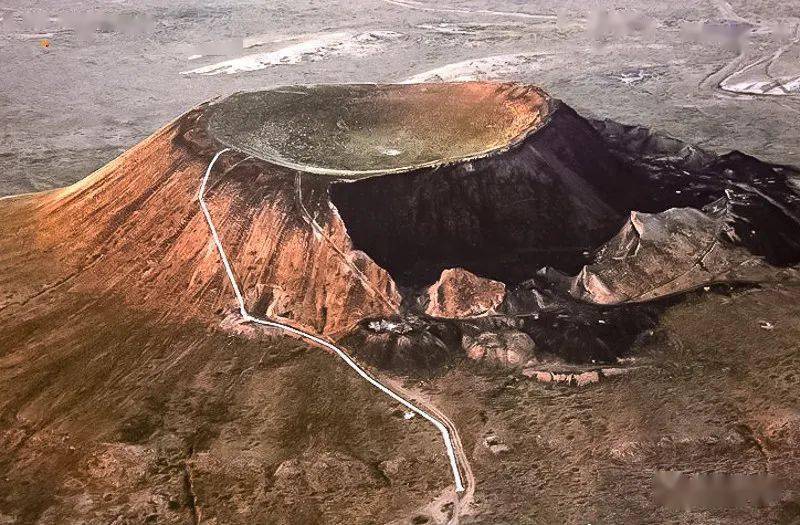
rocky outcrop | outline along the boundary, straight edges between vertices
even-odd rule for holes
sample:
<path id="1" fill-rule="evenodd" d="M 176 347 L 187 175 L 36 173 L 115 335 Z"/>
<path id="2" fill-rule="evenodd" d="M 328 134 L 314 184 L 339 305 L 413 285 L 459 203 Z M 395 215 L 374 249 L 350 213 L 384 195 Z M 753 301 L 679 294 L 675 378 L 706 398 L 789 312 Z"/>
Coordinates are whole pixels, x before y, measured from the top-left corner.
<path id="1" fill-rule="evenodd" d="M 563 384 L 571 386 L 584 386 L 615 378 L 643 369 L 641 366 L 624 368 L 618 367 L 584 370 L 570 370 L 560 369 L 557 364 L 555 369 L 547 369 L 540 367 L 533 366 L 525 367 L 522 371 L 522 375 L 533 380 L 544 383 L 554 383 Z"/>
<path id="2" fill-rule="evenodd" d="M 505 330 L 496 332 L 485 332 L 474 335 L 463 335 L 462 344 L 468 358 L 502 366 L 512 368 L 520 367 L 536 358 L 536 345 L 529 335 L 523 332 L 511 330 Z"/>
<path id="3" fill-rule="evenodd" d="M 791 266 L 800 262 L 800 193 L 800 171 L 796 167 L 770 164 L 738 151 L 718 155 L 640 126 L 629 126 L 607 120 L 591 122 L 604 139 L 610 152 L 628 167 L 628 173 L 624 179 L 630 193 L 627 210 L 637 210 L 647 213 L 659 213 L 672 208 L 692 208 L 700 210 L 723 198 L 727 201 L 726 223 L 735 234 L 726 240 L 764 258 L 768 264 L 779 266 Z"/>
<path id="4" fill-rule="evenodd" d="M 382 369 L 406 375 L 419 375 L 424 376 L 433 374 L 456 357 L 459 339 L 456 327 L 450 324 L 433 320 L 429 322 L 414 318 L 406 319 L 394 318 L 365 320 L 340 341 L 362 361 Z"/>
<path id="5" fill-rule="evenodd" d="M 425 313 L 434 317 L 457 318 L 471 317 L 496 312 L 505 297 L 505 285 L 501 282 L 479 277 L 461 268 L 451 268 L 443 271 L 438 281 L 428 288 L 425 295 L 428 304 L 425 309 Z"/>
<path id="6" fill-rule="evenodd" d="M 617 235 L 598 250 L 593 264 L 584 267 L 571 283 L 570 292 L 580 299 L 603 304 L 616 304 L 631 301 L 645 301 L 655 299 L 717 282 L 741 282 L 765 280 L 775 275 L 776 270 L 770 267 L 760 258 L 724 239 L 733 239 L 736 234 L 729 224 L 728 201 L 723 198 L 701 210 L 690 208 L 673 208 L 657 214 L 631 212 L 629 219 Z"/>
<path id="7" fill-rule="evenodd" d="M 600 381 L 601 373 L 595 370 L 582 372 L 564 372 L 564 373 L 541 370 L 537 370 L 532 368 L 528 368 L 522 371 L 524 376 L 534 379 L 539 382 L 548 383 L 560 383 L 575 386 L 584 386 L 588 384 L 596 383 Z"/>
<path id="8" fill-rule="evenodd" d="M 510 451 L 511 447 L 507 444 L 499 437 L 496 434 L 492 433 L 485 436 L 483 440 L 483 445 L 490 450 L 493 454 L 497 455 L 506 453 Z"/>

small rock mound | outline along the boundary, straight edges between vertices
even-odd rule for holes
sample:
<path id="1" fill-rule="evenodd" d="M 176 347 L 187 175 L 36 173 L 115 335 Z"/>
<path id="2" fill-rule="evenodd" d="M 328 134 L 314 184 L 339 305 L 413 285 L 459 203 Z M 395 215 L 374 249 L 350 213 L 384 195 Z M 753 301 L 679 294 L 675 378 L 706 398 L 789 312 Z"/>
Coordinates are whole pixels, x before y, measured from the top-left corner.
<path id="1" fill-rule="evenodd" d="M 417 319 L 404 319 L 395 318 L 368 320 L 360 324 L 339 342 L 351 350 L 357 358 L 379 368 L 401 374 L 420 375 L 429 375 L 440 369 L 454 357 L 459 340 L 458 331 L 447 323 L 434 321 L 428 322 Z"/>
<path id="2" fill-rule="evenodd" d="M 457 318 L 469 317 L 494 313 L 504 300 L 506 287 L 502 282 L 479 277 L 461 268 L 451 268 L 443 271 L 438 281 L 428 288 L 426 294 L 428 301 L 425 313 L 434 317 Z"/>
<path id="3" fill-rule="evenodd" d="M 462 345 L 468 357 L 474 360 L 481 360 L 512 368 L 522 366 L 535 357 L 536 345 L 529 335 L 520 331 L 506 330 L 498 332 L 484 332 L 474 336 L 464 335 L 462 341 Z"/>
<path id="4" fill-rule="evenodd" d="M 490 433 L 484 437 L 483 441 L 483 445 L 490 450 L 493 454 L 497 455 L 505 453 L 510 451 L 511 447 L 503 441 L 500 437 L 493 433 Z"/>

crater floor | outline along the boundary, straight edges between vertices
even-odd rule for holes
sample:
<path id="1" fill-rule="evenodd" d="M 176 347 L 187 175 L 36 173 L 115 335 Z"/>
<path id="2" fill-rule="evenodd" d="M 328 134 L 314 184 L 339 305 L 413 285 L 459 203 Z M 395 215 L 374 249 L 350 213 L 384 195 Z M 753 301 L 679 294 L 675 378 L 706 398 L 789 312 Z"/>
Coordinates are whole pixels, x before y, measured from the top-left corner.
<path id="1" fill-rule="evenodd" d="M 540 127 L 549 115 L 549 96 L 534 86 L 470 82 L 457 84 L 340 84 L 278 87 L 259 91 L 234 94 L 215 106 L 209 125 L 211 134 L 222 143 L 268 162 L 313 173 L 353 179 L 438 165 L 480 157 L 512 146 Z"/>

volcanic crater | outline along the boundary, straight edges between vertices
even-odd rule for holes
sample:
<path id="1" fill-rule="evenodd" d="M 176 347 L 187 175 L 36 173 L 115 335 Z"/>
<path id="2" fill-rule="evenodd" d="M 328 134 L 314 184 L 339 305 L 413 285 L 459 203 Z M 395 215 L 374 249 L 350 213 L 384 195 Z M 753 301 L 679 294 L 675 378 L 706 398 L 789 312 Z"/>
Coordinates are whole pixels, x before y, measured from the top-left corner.
<path id="1" fill-rule="evenodd" d="M 175 523 L 204 516 L 222 522 L 385 522 L 409 516 L 449 483 L 439 441 L 421 421 L 384 417 L 396 408 L 338 362 L 279 334 L 243 322 L 233 291 L 198 203 L 198 187 L 213 159 L 204 196 L 250 313 L 338 341 L 371 369 L 423 379 L 450 392 L 438 396 L 455 413 L 480 472 L 486 522 L 519 521 L 520 494 L 553 522 L 576 522 L 587 505 L 612 521 L 630 493 L 607 498 L 618 487 L 632 493 L 646 484 L 640 473 L 663 469 L 660 435 L 646 436 L 661 419 L 700 438 L 685 445 L 687 457 L 710 457 L 709 464 L 770 460 L 755 437 L 710 442 L 702 433 L 730 402 L 755 415 L 791 401 L 796 356 L 765 319 L 761 329 L 777 342 L 767 349 L 740 323 L 712 313 L 734 299 L 752 312 L 784 313 L 739 290 L 772 286 L 770 294 L 795 311 L 800 250 L 800 172 L 794 167 L 768 164 L 741 152 L 718 155 L 641 127 L 585 118 L 537 87 L 513 83 L 470 82 L 453 84 L 283 86 L 212 101 L 191 110 L 72 187 L 0 200 L 0 432 L 5 454 L 0 457 L 0 512 L 25 522 L 110 522 L 122 515 L 139 523 L 153 515 Z M 695 398 L 715 415 L 710 420 L 641 417 L 650 396 L 672 411 L 675 387 L 706 392 L 691 370 L 673 367 L 612 389 L 597 384 L 592 410 L 611 410 L 590 436 L 619 432 L 604 441 L 612 455 L 625 449 L 642 464 L 617 455 L 600 491 L 588 493 L 605 454 L 571 427 L 585 408 L 546 390 L 525 390 L 542 404 L 509 398 L 526 377 L 573 386 L 608 380 L 636 368 L 637 351 L 651 344 L 680 359 L 716 359 L 705 375 L 756 360 L 782 372 L 788 386 L 763 403 L 741 393 L 770 390 L 717 377 L 724 401 Z M 777 409 L 764 425 L 773 469 L 791 470 L 792 444 L 800 434 L 797 419 Z M 508 476 L 494 454 L 508 454 L 517 469 L 552 450 L 548 465 L 528 476 Z M 560 485 L 567 452 L 587 477 Z M 658 329 L 663 323 L 696 343 L 686 350 Z M 553 403 L 564 403 L 567 421 L 542 411 Z M 726 352 L 706 343 L 706 321 Z M 526 434 L 508 446 L 496 443 L 511 431 Z M 623 508 L 632 522 L 644 521 L 642 510 Z M 549 426 L 572 429 L 554 437 Z M 754 371 L 753 385 L 767 376 Z M 710 317 L 693 321 L 695 310 Z M 630 406 L 627 388 L 638 396 Z"/>
<path id="2" fill-rule="evenodd" d="M 256 284 L 266 291 L 255 300 L 259 311 L 278 313 L 327 330 L 335 327 L 365 360 L 405 373 L 430 372 L 459 354 L 486 357 L 486 348 L 469 351 L 484 331 L 496 334 L 489 347 L 503 347 L 509 331 L 520 348 L 511 352 L 489 350 L 502 365 L 518 366 L 554 359 L 583 363 L 616 361 L 653 326 L 661 306 L 683 292 L 718 283 L 741 284 L 781 279 L 800 258 L 795 169 L 770 165 L 738 152 L 720 156 L 641 128 L 583 118 L 562 102 L 532 85 L 470 82 L 451 84 L 285 86 L 233 95 L 203 109 L 205 141 L 228 147 L 283 175 L 282 185 L 292 185 L 296 207 L 293 211 L 333 249 L 344 271 L 371 296 L 355 316 L 348 312 L 331 324 L 327 307 L 303 313 L 280 295 L 285 285 Z"/>

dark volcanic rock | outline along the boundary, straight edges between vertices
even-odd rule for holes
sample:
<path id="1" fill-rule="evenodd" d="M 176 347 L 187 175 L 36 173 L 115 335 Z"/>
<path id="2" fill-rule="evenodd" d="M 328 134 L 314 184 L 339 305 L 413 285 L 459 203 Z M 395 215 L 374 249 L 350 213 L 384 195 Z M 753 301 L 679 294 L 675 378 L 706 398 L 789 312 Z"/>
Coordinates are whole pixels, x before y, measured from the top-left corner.
<path id="1" fill-rule="evenodd" d="M 691 208 L 700 209 L 723 197 L 728 200 L 728 213 L 725 219 L 736 234 L 724 239 L 744 247 L 754 254 L 763 256 L 769 264 L 787 266 L 800 263 L 800 171 L 794 167 L 768 164 L 738 151 L 719 156 L 638 126 L 627 126 L 610 121 L 592 121 L 595 127 L 603 137 L 610 151 L 629 167 L 627 182 L 635 195 L 628 210 L 656 213 L 672 208 Z"/>
<path id="2" fill-rule="evenodd" d="M 645 128 L 595 121 L 593 126 L 564 104 L 555 102 L 547 123 L 514 149 L 471 161 L 330 186 L 330 194 L 356 247 L 365 251 L 399 283 L 408 287 L 432 284 L 444 268 L 460 266 L 476 274 L 512 284 L 526 280 L 544 265 L 575 275 L 594 252 L 622 228 L 631 212 L 654 214 L 677 208 L 700 210 L 725 197 L 727 206 L 718 228 L 720 246 L 739 245 L 773 265 L 792 265 L 800 261 L 800 199 L 797 193 L 799 174 L 794 168 L 770 165 L 736 151 L 720 157 L 672 138 L 650 132 Z M 704 237 L 706 233 L 685 231 L 686 235 Z M 678 253 L 681 247 L 663 247 Z M 690 287 L 704 282 L 699 278 Z M 686 223 L 685 229 L 699 225 Z"/>
<path id="3" fill-rule="evenodd" d="M 376 319 L 363 321 L 340 342 L 348 348 L 361 360 L 379 368 L 403 374 L 428 375 L 437 372 L 457 355 L 459 344 L 458 330 L 452 324 L 434 321 L 428 321 L 412 318 L 403 320 L 399 319 Z"/>
<path id="4" fill-rule="evenodd" d="M 624 355 L 633 344 L 656 325 L 662 307 L 657 304 L 625 304 L 617 306 L 606 306 L 587 303 L 572 297 L 562 290 L 559 284 L 549 284 L 541 276 L 517 285 L 508 292 L 504 310 L 509 317 L 516 318 L 519 329 L 530 335 L 541 355 L 548 355 L 574 362 L 583 363 L 594 361 L 611 362 Z"/>
<path id="5" fill-rule="evenodd" d="M 586 121 L 565 104 L 554 101 L 546 124 L 514 148 L 471 161 L 331 185 L 330 195 L 356 247 L 365 251 L 399 283 L 416 293 L 436 279 L 443 268 L 459 266 L 477 275 L 509 284 L 505 304 L 490 311 L 521 320 L 521 327 L 534 341 L 539 353 L 581 362 L 612 360 L 625 352 L 642 333 L 654 325 L 660 307 L 622 306 L 618 309 L 598 308 L 580 302 L 613 304 L 654 300 L 715 283 L 764 282 L 793 272 L 776 268 L 800 262 L 800 208 L 796 190 L 800 176 L 794 168 L 767 164 L 738 152 L 720 156 L 643 128 L 606 121 Z M 429 300 L 427 314 L 452 317 L 484 310 L 481 281 L 466 283 L 459 287 L 460 305 L 447 315 L 436 300 Z M 481 344 L 472 332 L 463 351 L 478 355 L 508 355 L 500 327 L 487 327 Z M 479 321 L 480 327 L 497 321 Z"/>

